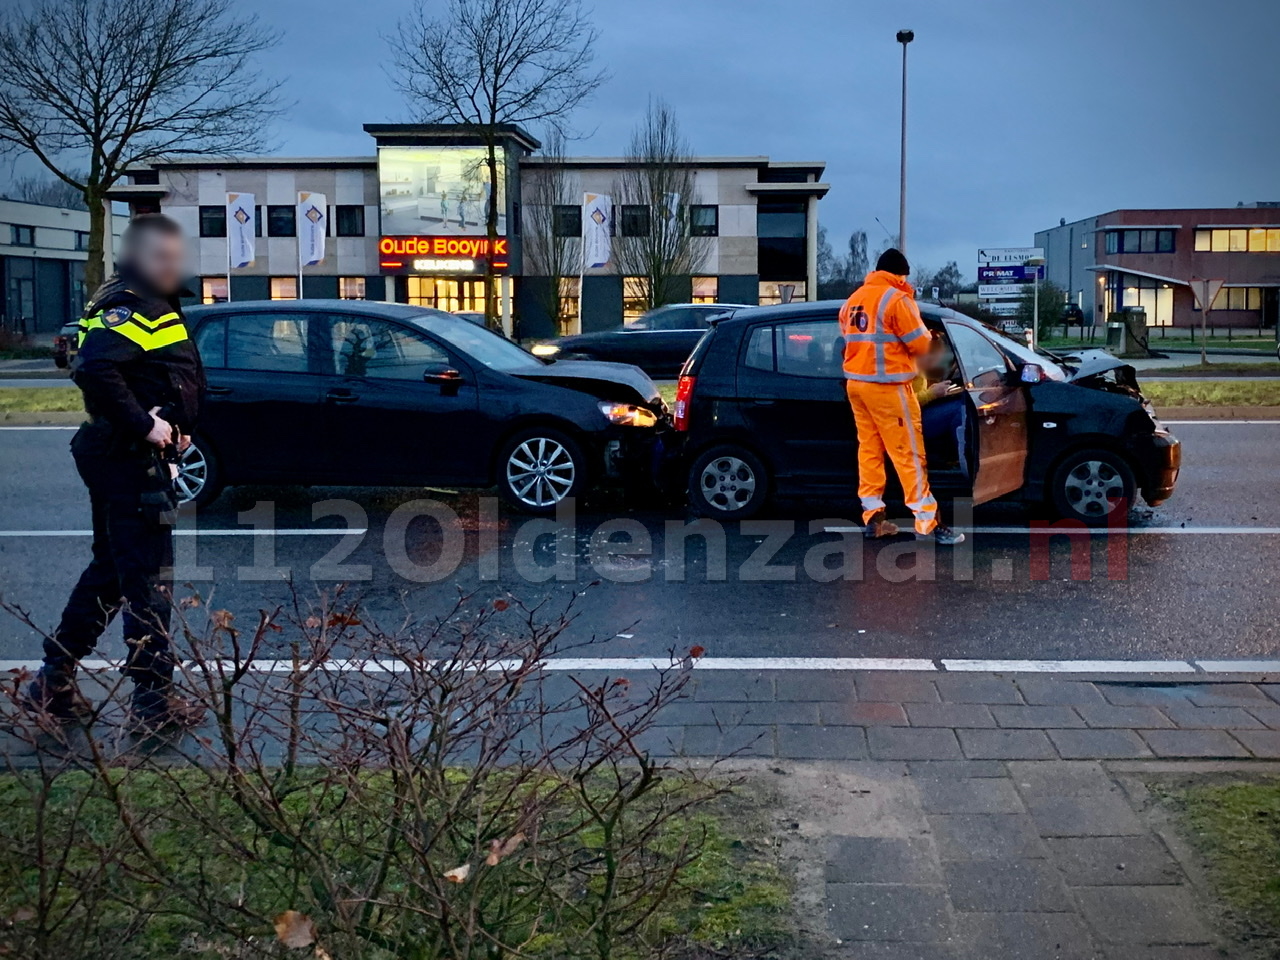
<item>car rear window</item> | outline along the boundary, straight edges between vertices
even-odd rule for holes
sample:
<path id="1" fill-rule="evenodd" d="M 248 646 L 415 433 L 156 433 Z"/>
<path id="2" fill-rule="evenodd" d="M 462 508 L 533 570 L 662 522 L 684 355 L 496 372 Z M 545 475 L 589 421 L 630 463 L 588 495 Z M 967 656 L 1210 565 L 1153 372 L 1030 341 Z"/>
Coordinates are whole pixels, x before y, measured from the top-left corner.
<path id="1" fill-rule="evenodd" d="M 742 363 L 748 368 L 775 372 L 788 376 L 816 378 L 835 378 L 840 377 L 843 359 L 843 340 L 836 320 L 824 318 L 789 322 L 757 327 L 749 333 Z"/>

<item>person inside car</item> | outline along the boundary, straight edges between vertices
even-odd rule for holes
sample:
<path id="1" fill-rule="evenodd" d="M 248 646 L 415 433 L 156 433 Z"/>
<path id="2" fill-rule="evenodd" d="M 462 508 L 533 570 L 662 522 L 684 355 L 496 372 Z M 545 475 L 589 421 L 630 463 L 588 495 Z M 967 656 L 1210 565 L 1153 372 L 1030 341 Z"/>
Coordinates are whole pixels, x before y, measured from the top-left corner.
<path id="1" fill-rule="evenodd" d="M 964 389 L 959 383 L 959 370 L 954 355 L 945 337 L 936 334 L 931 341 L 929 350 L 917 360 L 920 371 L 912 385 L 921 409 L 921 425 L 926 444 L 933 451 L 943 451 L 948 458 L 940 466 L 957 466 L 965 476 L 970 476 L 965 457 L 965 408 L 963 398 Z"/>

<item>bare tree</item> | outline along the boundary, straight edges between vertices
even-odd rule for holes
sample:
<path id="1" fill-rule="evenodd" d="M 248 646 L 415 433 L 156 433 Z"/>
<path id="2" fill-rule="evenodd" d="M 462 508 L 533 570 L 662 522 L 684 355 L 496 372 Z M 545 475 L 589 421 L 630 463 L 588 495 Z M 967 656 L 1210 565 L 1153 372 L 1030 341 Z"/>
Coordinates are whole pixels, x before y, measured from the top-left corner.
<path id="1" fill-rule="evenodd" d="M 581 262 L 580 238 L 563 236 L 557 228 L 555 207 L 573 205 L 579 202 L 581 195 L 576 193 L 565 163 L 565 137 L 559 130 L 552 128 L 543 139 L 541 162 L 530 167 L 523 186 L 522 241 L 530 275 L 545 279 L 545 285 L 539 289 L 542 308 L 555 321 L 559 335 L 568 334 L 571 318 L 565 288 L 578 273 L 577 265 Z"/>
<path id="2" fill-rule="evenodd" d="M 649 308 L 678 300 L 682 281 L 704 267 L 712 246 L 711 238 L 697 235 L 691 230 L 690 205 L 695 199 L 694 166 L 691 148 L 681 132 L 674 110 L 661 99 L 651 100 L 644 117 L 632 134 L 625 167 L 615 188 L 615 203 L 643 209 L 638 222 L 629 223 L 624 209 L 613 254 L 623 275 L 647 279 L 647 304 Z"/>
<path id="3" fill-rule="evenodd" d="M 0 196 L 8 199 L 63 208 L 82 210 L 86 209 L 82 190 L 59 178 L 43 176 L 25 176 L 12 179 L 9 186 L 0 191 Z M 70 173 L 71 179 L 80 180 L 85 175 L 80 171 L 74 171 Z"/>
<path id="4" fill-rule="evenodd" d="M 91 290 L 103 280 L 106 196 L 129 167 L 173 156 L 249 152 L 263 149 L 265 125 L 277 114 L 276 84 L 264 81 L 251 65 L 255 55 L 277 43 L 277 35 L 261 25 L 257 17 L 236 15 L 231 0 L 7 0 L 0 23 L 0 148 L 29 152 L 69 187 L 80 190 L 91 217 L 86 283 Z"/>
<path id="5" fill-rule="evenodd" d="M 490 199 L 486 216 L 486 233 L 492 250 L 498 237 L 498 199 L 506 164 L 498 156 L 498 143 L 503 125 L 543 124 L 556 127 L 605 80 L 606 72 L 592 68 L 597 31 L 589 24 L 579 0 L 416 0 L 414 10 L 399 22 L 397 31 L 388 38 L 394 67 L 392 78 L 424 122 L 449 122 L 473 126 L 486 150 Z M 491 293 L 485 299 L 487 325 L 495 326 L 495 305 Z M 486 260 L 485 289 L 492 292 L 494 275 L 491 259 Z"/>

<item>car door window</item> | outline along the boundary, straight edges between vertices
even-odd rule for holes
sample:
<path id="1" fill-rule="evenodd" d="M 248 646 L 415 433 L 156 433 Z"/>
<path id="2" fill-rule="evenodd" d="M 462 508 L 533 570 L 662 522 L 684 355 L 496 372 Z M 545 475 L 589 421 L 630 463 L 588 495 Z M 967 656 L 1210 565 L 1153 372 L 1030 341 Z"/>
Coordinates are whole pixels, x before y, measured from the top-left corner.
<path id="1" fill-rule="evenodd" d="M 775 327 L 775 351 L 777 372 L 785 375 L 819 378 L 832 378 L 841 376 L 844 342 L 836 320 L 823 319 L 780 324 Z"/>
<path id="2" fill-rule="evenodd" d="M 444 349 L 433 342 L 400 326 L 372 318 L 339 316 L 333 318 L 330 329 L 335 373 L 343 376 L 420 381 L 426 368 L 432 364 L 449 362 L 450 358 Z"/>
<path id="3" fill-rule="evenodd" d="M 200 326 L 195 339 L 197 350 L 205 367 L 214 369 L 224 367 L 226 363 L 226 340 L 227 324 L 225 319 L 219 318 L 207 322 Z"/>
<path id="4" fill-rule="evenodd" d="M 696 329 L 700 327 L 696 311 L 682 308 L 672 308 L 655 313 L 652 318 L 651 329 L 668 331 Z"/>
<path id="5" fill-rule="evenodd" d="M 1000 385 L 1009 369 L 1009 364 L 1004 354 L 998 347 L 979 332 L 965 325 L 948 323 L 946 329 L 968 386 L 972 388 L 986 388 Z"/>
<path id="6" fill-rule="evenodd" d="M 774 353 L 773 349 L 774 333 L 774 326 L 763 326 L 752 329 L 746 348 L 743 362 L 746 367 L 759 370 L 763 370 L 772 372 L 774 368 Z"/>
<path id="7" fill-rule="evenodd" d="M 226 365 L 229 369 L 293 373 L 307 373 L 309 369 L 308 354 L 309 319 L 308 315 L 270 312 L 239 314 L 230 317 L 227 322 L 226 349 Z"/>

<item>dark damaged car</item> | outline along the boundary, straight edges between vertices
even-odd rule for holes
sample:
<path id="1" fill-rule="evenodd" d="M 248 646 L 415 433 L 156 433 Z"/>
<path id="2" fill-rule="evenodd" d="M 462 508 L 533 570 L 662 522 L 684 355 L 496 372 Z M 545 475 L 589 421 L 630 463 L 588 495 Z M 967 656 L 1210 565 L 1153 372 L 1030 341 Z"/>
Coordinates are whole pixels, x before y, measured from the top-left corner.
<path id="1" fill-rule="evenodd" d="M 233 303 L 189 308 L 189 324 L 207 368 L 208 392 L 194 444 L 181 465 L 179 484 L 185 498 L 206 504 L 230 484 L 401 485 L 495 486 L 507 501 L 532 513 L 550 513 L 564 499 L 608 478 L 649 477 L 662 458 L 663 435 L 669 430 L 665 407 L 653 382 L 635 366 L 605 362 L 547 363 L 500 336 L 450 314 L 414 306 L 363 301 L 309 300 Z"/>
<path id="2" fill-rule="evenodd" d="M 1172 496 L 1181 463 L 1181 447 L 1140 391 L 1133 366 L 1099 351 L 1068 360 L 1040 353 L 968 317 L 933 304 L 919 304 L 926 325 L 939 336 L 946 376 L 954 392 L 925 407 L 925 446 L 933 490 L 946 498 L 971 497 L 977 504 L 1002 498 L 1047 506 L 1060 516 L 1094 526 L 1115 522 L 1138 495 L 1154 507 Z M 843 343 L 837 318 L 840 302 L 815 302 L 744 310 L 714 324 L 686 363 L 677 387 L 673 424 L 683 440 L 690 503 L 697 512 L 726 519 L 751 516 L 770 498 L 850 497 L 857 488 L 856 435 L 842 372 Z"/>

